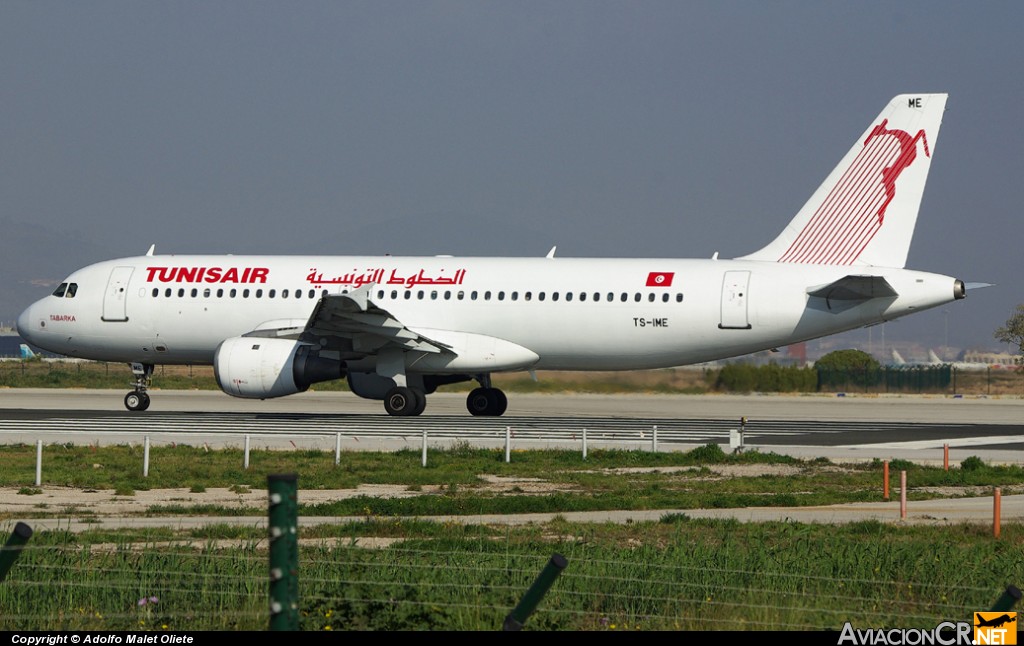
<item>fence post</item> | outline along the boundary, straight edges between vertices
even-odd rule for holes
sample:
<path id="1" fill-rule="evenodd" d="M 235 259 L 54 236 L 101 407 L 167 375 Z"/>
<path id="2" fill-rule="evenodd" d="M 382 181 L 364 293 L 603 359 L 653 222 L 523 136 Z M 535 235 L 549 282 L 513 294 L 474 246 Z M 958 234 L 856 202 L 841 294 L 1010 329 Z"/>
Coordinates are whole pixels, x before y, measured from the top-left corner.
<path id="1" fill-rule="evenodd" d="M 657 425 L 654 425 L 652 429 L 652 452 L 658 452 L 657 435 Z"/>
<path id="2" fill-rule="evenodd" d="M 904 469 L 901 473 L 901 492 L 900 513 L 901 519 L 905 519 L 907 514 L 907 502 L 906 495 L 907 491 L 906 484 L 906 472 Z"/>
<path id="3" fill-rule="evenodd" d="M 883 462 L 883 497 L 884 501 L 888 502 L 890 498 L 889 475 L 889 463 L 887 460 Z"/>
<path id="4" fill-rule="evenodd" d="M 244 450 L 243 465 L 243 469 L 247 470 L 249 468 L 250 458 L 250 435 L 246 434 L 244 437 Z"/>
<path id="5" fill-rule="evenodd" d="M 335 466 L 340 465 L 341 441 L 341 434 L 337 432 L 336 436 L 335 451 Z"/>
<path id="6" fill-rule="evenodd" d="M 505 451 L 505 462 L 508 463 L 510 462 L 511 440 L 511 430 L 510 426 L 506 426 Z"/>
<path id="7" fill-rule="evenodd" d="M 1022 591 L 1015 586 L 1009 585 L 1000 597 L 991 608 L 989 612 L 1003 612 L 1008 611 L 1022 598 Z"/>
<path id="8" fill-rule="evenodd" d="M 297 531 L 297 475 L 293 474 L 268 475 L 269 507 L 270 615 L 270 631 L 299 631 L 298 608 L 298 554 Z"/>
<path id="9" fill-rule="evenodd" d="M 993 532 L 995 538 L 999 538 L 1000 534 L 1001 514 L 1001 489 L 997 487 L 994 491 L 993 514 Z"/>
<path id="10" fill-rule="evenodd" d="M 148 477 L 149 469 L 150 447 L 150 437 L 145 435 L 144 442 L 144 458 L 143 477 Z"/>
<path id="11" fill-rule="evenodd" d="M 36 469 L 35 486 L 41 486 L 41 479 L 42 457 L 42 439 L 37 440 L 36 465 Z"/>
<path id="12" fill-rule="evenodd" d="M 564 556 L 556 553 L 550 559 L 542 572 L 528 590 L 518 605 L 506 616 L 503 626 L 503 631 L 516 631 L 520 630 L 528 617 L 533 613 L 540 601 L 554 582 L 557 577 L 567 565 L 567 561 Z"/>
<path id="13" fill-rule="evenodd" d="M 12 534 L 4 546 L 0 550 L 0 583 L 4 580 L 23 548 L 32 534 L 32 530 L 30 526 L 20 521 L 16 524 Z"/>
<path id="14" fill-rule="evenodd" d="M 421 460 L 423 468 L 427 466 L 427 431 L 425 428 L 422 433 L 422 456 Z"/>
<path id="15" fill-rule="evenodd" d="M 587 460 L 587 430 L 588 429 L 584 428 L 582 434 L 582 456 L 583 460 Z"/>

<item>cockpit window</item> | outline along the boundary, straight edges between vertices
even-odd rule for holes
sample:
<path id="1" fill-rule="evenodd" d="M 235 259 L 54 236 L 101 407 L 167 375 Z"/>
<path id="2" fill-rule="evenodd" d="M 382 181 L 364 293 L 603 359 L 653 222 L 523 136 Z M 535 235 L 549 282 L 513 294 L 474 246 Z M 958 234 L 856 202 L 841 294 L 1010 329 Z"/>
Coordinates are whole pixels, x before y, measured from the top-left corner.
<path id="1" fill-rule="evenodd" d="M 59 297 L 64 297 L 65 293 L 67 289 L 67 283 L 61 283 L 51 295 Z"/>
<path id="2" fill-rule="evenodd" d="M 69 283 L 67 286 L 67 290 L 65 294 L 65 298 L 74 298 L 77 292 L 77 287 L 78 287 L 76 283 Z"/>

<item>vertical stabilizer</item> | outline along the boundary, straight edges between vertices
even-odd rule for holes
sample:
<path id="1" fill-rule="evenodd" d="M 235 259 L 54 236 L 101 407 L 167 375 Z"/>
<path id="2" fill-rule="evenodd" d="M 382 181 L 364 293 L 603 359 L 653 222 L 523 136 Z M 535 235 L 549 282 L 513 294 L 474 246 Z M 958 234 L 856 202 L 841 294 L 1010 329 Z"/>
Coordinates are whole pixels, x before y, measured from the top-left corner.
<path id="1" fill-rule="evenodd" d="M 763 249 L 741 258 L 803 264 L 870 265 L 901 268 L 905 265 L 948 94 L 905 94 L 893 98 L 779 236 Z"/>

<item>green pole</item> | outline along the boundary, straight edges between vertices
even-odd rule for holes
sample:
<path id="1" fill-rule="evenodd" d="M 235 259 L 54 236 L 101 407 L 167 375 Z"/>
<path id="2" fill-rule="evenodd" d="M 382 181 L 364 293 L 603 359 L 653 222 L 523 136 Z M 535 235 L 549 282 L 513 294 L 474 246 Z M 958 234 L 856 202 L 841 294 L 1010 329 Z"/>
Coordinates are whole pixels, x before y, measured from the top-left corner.
<path id="1" fill-rule="evenodd" d="M 568 565 L 565 557 L 556 553 L 551 557 L 543 570 L 515 608 L 505 619 L 503 626 L 503 631 L 517 631 L 521 629 L 529 616 L 533 613 L 540 601 L 562 571 Z"/>
<path id="2" fill-rule="evenodd" d="M 6 543 L 3 548 L 0 548 L 0 583 L 5 579 L 9 571 L 33 532 L 30 526 L 22 522 L 18 522 L 15 527 L 13 532 Z"/>
<path id="3" fill-rule="evenodd" d="M 1022 596 L 1022 591 L 1013 585 L 1009 585 L 1004 592 L 991 608 L 990 612 L 1009 611 Z"/>
<path id="4" fill-rule="evenodd" d="M 268 475 L 269 514 L 270 631 L 299 631 L 298 607 L 297 481 L 297 475 L 293 474 Z"/>

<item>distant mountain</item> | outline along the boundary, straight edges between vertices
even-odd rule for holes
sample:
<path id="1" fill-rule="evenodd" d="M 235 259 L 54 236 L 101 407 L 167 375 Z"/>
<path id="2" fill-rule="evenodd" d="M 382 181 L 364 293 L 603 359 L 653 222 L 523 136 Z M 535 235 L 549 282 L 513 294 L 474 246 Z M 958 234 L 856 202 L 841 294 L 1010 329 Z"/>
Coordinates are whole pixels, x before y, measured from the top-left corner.
<path id="1" fill-rule="evenodd" d="M 13 325 L 18 315 L 30 303 L 46 295 L 71 272 L 85 265 L 119 255 L 109 247 L 91 241 L 79 231 L 53 226 L 47 226 L 5 218 L 0 220 L 0 325 Z"/>

